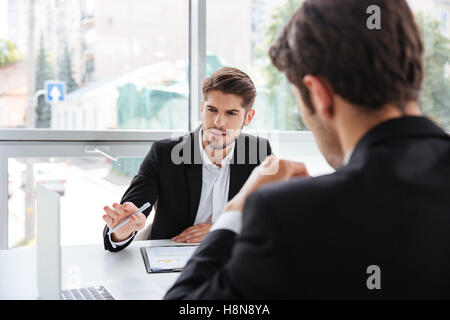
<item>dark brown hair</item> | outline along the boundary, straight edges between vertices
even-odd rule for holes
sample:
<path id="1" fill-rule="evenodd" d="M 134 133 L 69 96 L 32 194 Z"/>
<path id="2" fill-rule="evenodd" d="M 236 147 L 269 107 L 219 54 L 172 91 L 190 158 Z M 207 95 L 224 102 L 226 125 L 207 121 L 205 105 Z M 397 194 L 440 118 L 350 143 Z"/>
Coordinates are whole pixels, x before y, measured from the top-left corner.
<path id="1" fill-rule="evenodd" d="M 239 69 L 228 67 L 224 67 L 211 74 L 211 76 L 205 79 L 202 84 L 202 90 L 204 99 L 207 99 L 207 93 L 212 90 L 220 91 L 226 94 L 233 94 L 242 97 L 243 101 L 242 107 L 247 108 L 251 108 L 255 100 L 256 94 L 256 90 L 253 82 L 248 75 Z"/>
<path id="2" fill-rule="evenodd" d="M 402 109 L 406 101 L 418 99 L 424 74 L 423 67 L 423 42 L 412 13 L 405 0 L 306 0 L 294 14 L 270 49 L 269 54 L 274 65 L 287 76 L 288 80 L 299 88 L 303 101 L 312 110 L 308 89 L 303 84 L 304 75 L 313 75 L 325 78 L 333 88 L 334 92 L 353 104 L 374 110 L 388 103 L 393 103 Z M 367 21 L 371 15 L 366 12 L 370 5 L 379 6 L 381 14 L 381 29 L 368 29 Z"/>

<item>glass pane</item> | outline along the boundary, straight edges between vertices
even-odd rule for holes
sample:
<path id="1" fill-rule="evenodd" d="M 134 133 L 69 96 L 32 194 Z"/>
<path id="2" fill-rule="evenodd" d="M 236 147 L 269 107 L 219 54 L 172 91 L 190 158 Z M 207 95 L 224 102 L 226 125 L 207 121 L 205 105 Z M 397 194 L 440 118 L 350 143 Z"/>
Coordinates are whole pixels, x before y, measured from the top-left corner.
<path id="1" fill-rule="evenodd" d="M 131 1 L 113 0 L 51 0 L 29 1 L 1 0 L 0 5 L 0 106 L 0 128 L 37 128 L 102 130 L 125 129 L 188 129 L 188 112 L 189 1 L 169 0 L 135 0 Z M 60 81 L 64 82 L 65 92 L 62 88 Z M 45 86 L 47 80 L 53 81 Z"/>
<path id="2" fill-rule="evenodd" d="M 414 12 L 418 23 L 423 33 L 425 44 L 425 65 L 426 71 L 420 103 L 425 114 L 443 126 L 446 130 L 450 131 L 450 37 L 450 26 L 447 21 L 450 10 L 450 1 L 423 0 L 408 1 Z"/>
<path id="3" fill-rule="evenodd" d="M 207 48 L 209 55 L 215 57 L 223 65 L 234 66 L 248 73 L 252 78 L 256 85 L 258 93 L 255 104 L 256 114 L 249 128 L 258 129 L 305 130 L 306 128 L 302 122 L 286 78 L 273 67 L 268 56 L 268 50 L 283 27 L 303 0 L 207 0 Z M 450 1 L 430 0 L 409 0 L 424 34 L 426 49 L 426 55 L 425 59 L 426 75 L 420 100 L 424 113 L 442 125 L 445 129 L 450 130 L 450 47 L 449 43 L 450 29 L 449 17 L 450 13 Z"/>
<path id="4" fill-rule="evenodd" d="M 302 123 L 299 112 L 291 92 L 290 87 L 284 76 L 273 67 L 267 54 L 270 44 L 284 25 L 300 1 L 269 0 L 232 0 L 228 1 L 214 0 L 207 0 L 207 53 L 216 58 L 221 64 L 238 68 L 249 74 L 257 88 L 257 94 L 255 105 L 256 114 L 248 129 L 307 130 L 306 126 Z"/>
<path id="5" fill-rule="evenodd" d="M 35 200 L 35 183 L 40 183 L 60 194 L 61 245 L 73 245 L 103 243 L 102 232 L 105 224 L 102 218 L 104 205 L 110 206 L 115 202 L 119 202 L 134 176 L 138 171 L 143 158 L 119 158 L 117 162 L 111 161 L 103 157 L 80 158 L 16 158 L 8 160 L 9 184 L 8 192 L 9 224 L 9 247 L 13 248 L 25 246 L 34 246 L 36 241 Z M 27 176 L 27 167 L 32 167 L 33 175 Z M 151 222 L 153 218 L 153 211 L 146 222 Z"/>

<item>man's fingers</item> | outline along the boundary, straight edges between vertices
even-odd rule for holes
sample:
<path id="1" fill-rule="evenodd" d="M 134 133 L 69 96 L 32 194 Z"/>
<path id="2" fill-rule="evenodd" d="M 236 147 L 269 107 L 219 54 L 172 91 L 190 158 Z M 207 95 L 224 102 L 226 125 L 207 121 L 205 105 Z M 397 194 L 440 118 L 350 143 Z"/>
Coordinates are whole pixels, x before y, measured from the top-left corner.
<path id="1" fill-rule="evenodd" d="M 289 169 L 290 173 L 289 174 L 289 178 L 292 177 L 305 176 L 309 176 L 309 174 L 306 167 L 304 163 L 291 161 L 289 163 L 290 167 Z"/>
<path id="2" fill-rule="evenodd" d="M 189 239 L 194 239 L 192 238 L 198 237 L 207 233 L 212 225 L 207 223 L 203 223 L 201 224 L 195 225 L 185 229 L 183 232 L 176 236 L 172 238 L 173 241 L 178 242 L 185 242 Z"/>
<path id="3" fill-rule="evenodd" d="M 173 239 L 181 238 L 185 237 L 188 233 L 192 232 L 192 230 L 194 230 L 199 227 L 196 225 L 192 226 L 187 228 L 178 235 L 172 238 Z"/>
<path id="4" fill-rule="evenodd" d="M 260 168 L 261 175 L 274 175 L 278 173 L 280 160 L 276 157 L 272 155 L 270 155 L 261 163 Z"/>
<path id="5" fill-rule="evenodd" d="M 123 205 L 124 210 L 128 212 L 129 213 L 133 213 L 137 211 L 138 209 L 134 203 L 130 202 L 125 202 Z"/>
<path id="6" fill-rule="evenodd" d="M 123 206 L 117 203 L 114 203 L 113 206 L 114 210 L 121 216 L 124 216 L 126 214 L 126 210 L 123 207 Z"/>
<path id="7" fill-rule="evenodd" d="M 114 220 L 118 218 L 119 217 L 118 213 L 114 210 L 110 208 L 107 206 L 106 206 L 103 208 L 106 213 Z"/>
<path id="8" fill-rule="evenodd" d="M 194 232 L 190 234 L 186 237 L 186 240 L 191 240 L 202 236 L 206 234 L 207 232 L 207 230 L 203 230 L 195 232 Z"/>
<path id="9" fill-rule="evenodd" d="M 188 240 L 185 242 L 192 243 L 198 243 L 202 241 L 204 237 L 205 236 L 201 236 L 199 237 L 193 238 L 189 240 Z"/>
<path id="10" fill-rule="evenodd" d="M 184 231 L 180 234 L 176 236 L 173 238 L 172 239 L 173 241 L 180 242 L 185 242 L 190 236 L 191 232 L 194 232 L 192 231 L 186 231 L 186 230 Z"/>
<path id="11" fill-rule="evenodd" d="M 175 236 L 170 240 L 175 241 L 177 241 L 175 242 L 181 241 L 182 237 L 183 239 L 184 234 L 183 232 L 181 233 L 176 236 Z"/>
<path id="12" fill-rule="evenodd" d="M 184 236 L 184 240 L 189 242 L 196 238 L 201 237 L 203 237 L 209 230 L 209 228 L 204 226 L 199 228 L 188 233 Z"/>
<path id="13" fill-rule="evenodd" d="M 268 155 L 270 156 L 267 156 L 261 164 L 263 166 L 270 166 L 270 165 L 272 162 L 277 160 L 277 157 L 273 155 Z"/>
<path id="14" fill-rule="evenodd" d="M 113 220 L 109 215 L 105 214 L 106 215 L 102 215 L 104 216 L 102 217 L 105 222 L 108 226 L 109 227 L 111 228 L 113 221 Z"/>
<path id="15" fill-rule="evenodd" d="M 196 225 L 195 228 L 192 228 L 185 233 L 185 237 L 191 237 L 194 235 L 204 233 L 208 231 L 209 229 L 210 228 L 205 225 Z"/>
<path id="16" fill-rule="evenodd" d="M 132 215 L 131 217 L 130 215 L 130 219 L 134 224 L 134 229 L 137 231 L 141 230 L 144 227 L 145 223 L 142 223 L 138 217 Z"/>

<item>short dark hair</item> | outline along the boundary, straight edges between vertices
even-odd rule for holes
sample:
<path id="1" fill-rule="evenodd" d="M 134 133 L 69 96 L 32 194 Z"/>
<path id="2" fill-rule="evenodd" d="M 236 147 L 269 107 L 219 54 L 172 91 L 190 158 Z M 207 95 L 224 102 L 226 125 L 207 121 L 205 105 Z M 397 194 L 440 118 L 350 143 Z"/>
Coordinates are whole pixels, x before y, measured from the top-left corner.
<path id="1" fill-rule="evenodd" d="M 274 65 L 285 74 L 290 82 L 299 88 L 303 101 L 312 110 L 309 92 L 303 83 L 304 76 L 308 74 L 325 78 L 331 85 L 336 93 L 351 103 L 373 110 L 379 109 L 387 103 L 392 103 L 403 109 L 405 101 L 418 100 L 424 75 L 423 59 L 424 49 L 422 38 L 412 13 L 405 0 L 306 0 L 294 14 L 270 49 L 269 54 Z M 369 17 L 367 10 L 370 5 L 377 5 L 381 12 L 381 29 L 369 29 L 366 24 Z"/>
<path id="2" fill-rule="evenodd" d="M 224 67 L 212 73 L 210 77 L 206 78 L 202 83 L 202 89 L 203 97 L 207 100 L 207 93 L 212 90 L 220 91 L 226 94 L 233 94 L 242 97 L 243 101 L 242 107 L 247 108 L 251 108 L 255 100 L 256 94 L 256 89 L 252 80 L 246 73 L 238 69 L 230 67 Z"/>

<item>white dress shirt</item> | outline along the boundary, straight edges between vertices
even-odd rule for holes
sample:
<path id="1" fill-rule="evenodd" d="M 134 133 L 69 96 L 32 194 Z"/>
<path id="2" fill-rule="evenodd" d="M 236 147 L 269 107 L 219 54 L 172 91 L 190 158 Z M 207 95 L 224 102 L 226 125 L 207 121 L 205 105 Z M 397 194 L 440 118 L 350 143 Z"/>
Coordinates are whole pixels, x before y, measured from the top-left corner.
<path id="1" fill-rule="evenodd" d="M 222 213 L 225 206 L 228 200 L 229 185 L 230 179 L 230 164 L 234 150 L 235 144 L 234 142 L 227 156 L 221 161 L 221 168 L 211 162 L 204 149 L 202 142 L 202 130 L 199 135 L 199 144 L 201 152 L 203 166 L 202 167 L 202 184 L 200 201 L 195 220 L 194 225 L 201 223 L 214 223 Z"/>
<path id="2" fill-rule="evenodd" d="M 199 146 L 202 158 L 202 180 L 201 195 L 199 205 L 194 223 L 194 225 L 202 223 L 215 223 L 223 211 L 228 199 L 230 176 L 230 164 L 234 150 L 235 144 L 234 142 L 227 156 L 221 161 L 221 167 L 219 167 L 212 162 L 207 155 L 203 147 L 202 140 L 202 129 L 199 135 Z M 110 234 L 109 237 L 110 242 L 115 249 L 118 246 L 125 245 L 137 232 L 133 232 L 129 238 L 120 242 L 113 242 Z"/>

